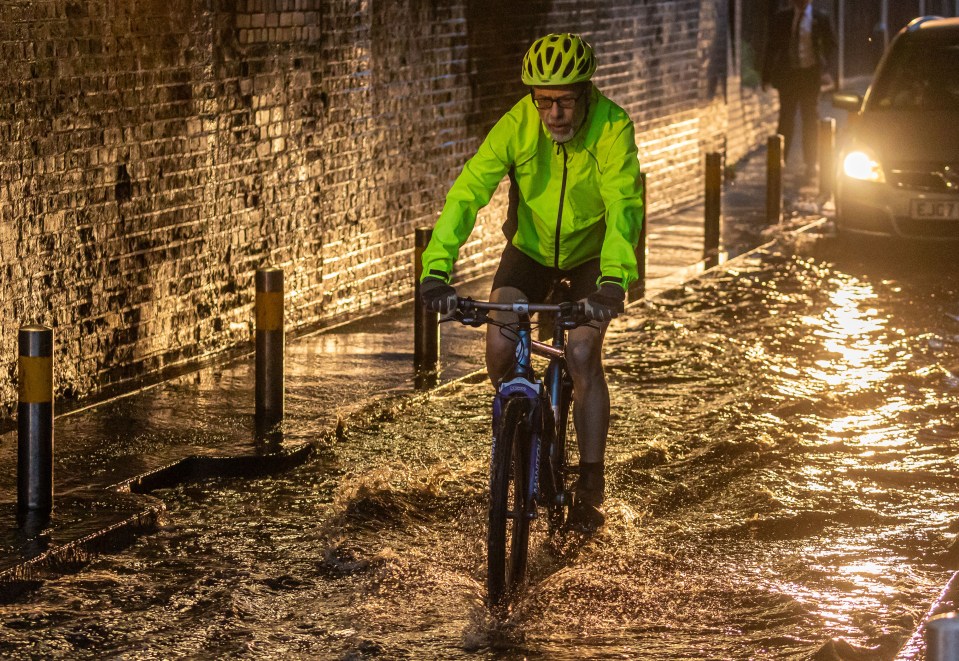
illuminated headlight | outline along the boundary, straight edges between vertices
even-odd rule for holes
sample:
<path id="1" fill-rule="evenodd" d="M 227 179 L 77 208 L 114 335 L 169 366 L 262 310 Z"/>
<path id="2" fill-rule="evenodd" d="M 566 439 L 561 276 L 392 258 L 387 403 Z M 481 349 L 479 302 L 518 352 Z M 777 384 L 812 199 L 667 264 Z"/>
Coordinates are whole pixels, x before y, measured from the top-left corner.
<path id="1" fill-rule="evenodd" d="M 843 173 L 847 176 L 854 179 L 882 183 L 885 181 L 884 175 L 880 164 L 869 151 L 861 150 L 856 150 L 847 154 L 843 161 Z"/>

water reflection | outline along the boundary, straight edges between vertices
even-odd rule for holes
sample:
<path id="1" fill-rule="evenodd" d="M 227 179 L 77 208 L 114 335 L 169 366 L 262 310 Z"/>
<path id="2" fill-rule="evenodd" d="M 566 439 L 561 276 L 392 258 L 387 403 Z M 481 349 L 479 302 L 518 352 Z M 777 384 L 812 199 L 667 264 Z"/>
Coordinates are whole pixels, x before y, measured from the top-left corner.
<path id="1" fill-rule="evenodd" d="M 956 274 L 913 271 L 873 273 L 854 260 L 829 259 L 800 247 L 735 264 L 736 277 L 720 274 L 656 300 L 610 333 L 607 366 L 615 405 L 610 436 L 608 526 L 592 540 L 550 540 L 540 533 L 533 540 L 529 585 L 506 616 L 494 617 L 483 607 L 485 490 L 487 466 L 490 390 L 481 379 L 438 392 L 407 406 L 366 410 L 320 448 L 315 460 L 280 477 L 183 487 L 164 493 L 170 516 L 163 530 L 118 557 L 103 557 L 79 573 L 49 582 L 21 603 L 0 607 L 5 632 L 0 653 L 34 655 L 254 656 L 308 658 L 717 658 L 892 658 L 950 572 L 939 560 L 947 555 L 958 529 L 954 505 L 959 489 L 954 464 L 959 408 L 946 366 L 959 364 L 955 322 L 942 313 L 940 300 L 959 301 Z M 292 387 L 290 438 L 310 438 L 311 383 L 306 372 Z M 367 369 L 358 352 L 343 360 L 355 371 Z"/>

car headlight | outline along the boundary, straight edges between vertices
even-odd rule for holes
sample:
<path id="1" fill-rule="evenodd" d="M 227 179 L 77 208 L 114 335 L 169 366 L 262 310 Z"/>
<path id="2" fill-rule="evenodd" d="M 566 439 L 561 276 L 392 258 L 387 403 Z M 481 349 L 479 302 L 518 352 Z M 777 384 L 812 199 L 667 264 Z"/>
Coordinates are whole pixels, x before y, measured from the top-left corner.
<path id="1" fill-rule="evenodd" d="M 854 179 L 880 183 L 884 183 L 885 179 L 882 168 L 879 162 L 868 150 L 858 149 L 848 153 L 843 160 L 843 173 L 847 176 Z"/>

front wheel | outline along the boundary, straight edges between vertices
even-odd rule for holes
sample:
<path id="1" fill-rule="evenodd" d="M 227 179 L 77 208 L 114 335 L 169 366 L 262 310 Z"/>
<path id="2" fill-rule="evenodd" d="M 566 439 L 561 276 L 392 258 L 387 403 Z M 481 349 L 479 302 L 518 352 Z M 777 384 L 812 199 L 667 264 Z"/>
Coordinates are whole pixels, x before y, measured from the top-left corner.
<path id="1" fill-rule="evenodd" d="M 525 578 L 528 550 L 530 519 L 528 510 L 526 482 L 530 428 L 530 401 L 524 398 L 513 398 L 508 401 L 502 416 L 502 424 L 497 434 L 492 451 L 489 518 L 487 546 L 488 566 L 487 586 L 489 603 L 493 606 L 500 604 Z"/>

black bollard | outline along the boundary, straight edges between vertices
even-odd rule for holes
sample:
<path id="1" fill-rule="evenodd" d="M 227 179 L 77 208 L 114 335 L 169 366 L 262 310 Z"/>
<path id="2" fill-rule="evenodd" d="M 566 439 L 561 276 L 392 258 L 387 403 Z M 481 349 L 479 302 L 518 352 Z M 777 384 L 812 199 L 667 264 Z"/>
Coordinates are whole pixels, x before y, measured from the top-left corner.
<path id="1" fill-rule="evenodd" d="M 256 296 L 255 307 L 256 326 L 255 369 L 255 413 L 257 428 L 264 431 L 282 420 L 284 412 L 284 282 L 282 269 L 270 267 L 256 270 L 255 279 Z"/>
<path id="2" fill-rule="evenodd" d="M 642 299 L 645 295 L 646 268 L 648 257 L 647 223 L 648 219 L 647 198 L 647 176 L 645 172 L 640 173 L 642 192 L 643 214 L 639 237 L 635 251 L 638 275 L 636 282 L 632 283 L 628 292 L 628 299 L 630 303 Z"/>
<path id="3" fill-rule="evenodd" d="M 783 157 L 784 147 L 784 137 L 779 134 L 767 138 L 767 179 L 766 202 L 766 218 L 767 224 L 778 224 L 782 221 L 783 207 L 783 177 L 784 161 Z"/>
<path id="4" fill-rule="evenodd" d="M 422 274 L 422 255 L 432 236 L 432 228 L 416 228 L 415 233 L 414 270 L 414 357 L 415 387 L 420 388 L 428 388 L 435 385 L 438 362 L 440 338 L 438 313 L 427 310 L 421 302 L 420 281 Z"/>
<path id="5" fill-rule="evenodd" d="M 31 515 L 46 516 L 53 510 L 53 424 L 54 412 L 53 389 L 53 332 L 51 328 L 37 325 L 29 325 L 20 328 L 18 336 L 19 353 L 18 366 L 18 517 L 23 520 Z"/>
<path id="6" fill-rule="evenodd" d="M 704 222 L 704 259 L 710 267 L 718 264 L 720 247 L 722 219 L 721 210 L 722 160 L 722 153 L 713 152 L 706 155 Z"/>
<path id="7" fill-rule="evenodd" d="M 828 199 L 832 196 L 834 189 L 835 166 L 836 130 L 836 120 L 830 117 L 821 119 L 819 123 L 818 142 L 820 193 L 823 198 Z"/>

